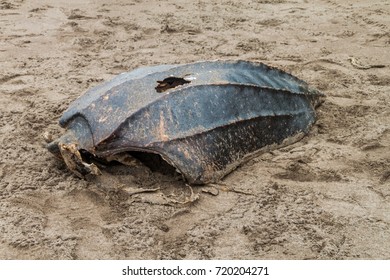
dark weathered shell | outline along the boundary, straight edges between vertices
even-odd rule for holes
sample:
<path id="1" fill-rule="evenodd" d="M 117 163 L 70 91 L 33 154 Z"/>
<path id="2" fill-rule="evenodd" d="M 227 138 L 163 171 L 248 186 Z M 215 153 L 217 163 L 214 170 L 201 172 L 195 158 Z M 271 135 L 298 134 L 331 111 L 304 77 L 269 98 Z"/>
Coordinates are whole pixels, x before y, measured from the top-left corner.
<path id="1" fill-rule="evenodd" d="M 250 156 L 262 149 L 271 145 L 279 145 L 306 133 L 315 120 L 315 106 L 321 94 L 297 78 L 278 69 L 270 67 L 264 64 L 244 61 L 206 61 L 183 65 L 166 65 L 142 68 L 118 76 L 111 81 L 90 90 L 71 104 L 60 120 L 62 126 L 73 132 L 79 149 L 87 151 L 97 157 L 103 158 L 126 151 L 141 151 L 159 154 L 163 159 L 176 168 L 191 183 L 205 183 L 218 180 Z"/>

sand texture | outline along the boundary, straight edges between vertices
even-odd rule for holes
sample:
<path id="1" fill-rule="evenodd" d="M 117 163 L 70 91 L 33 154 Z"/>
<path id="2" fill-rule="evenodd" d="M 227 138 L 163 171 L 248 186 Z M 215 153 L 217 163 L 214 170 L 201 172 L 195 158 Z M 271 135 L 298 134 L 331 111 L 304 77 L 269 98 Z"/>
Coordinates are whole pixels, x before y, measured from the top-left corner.
<path id="1" fill-rule="evenodd" d="M 390 2 L 386 0 L 307 1 L 301 0 L 206 1 L 202 0 L 89 0 L 0 0 L 0 259 L 390 259 Z M 58 119 L 71 102 L 88 89 L 110 79 L 118 74 L 141 66 L 190 62 L 210 59 L 242 59 L 260 61 L 287 71 L 313 85 L 327 95 L 326 101 L 318 110 L 318 120 L 308 136 L 293 145 L 260 155 L 240 167 L 216 185 L 191 188 L 175 177 L 164 175 L 137 164 L 132 167 L 112 166 L 99 178 L 82 180 L 73 175 L 64 165 L 45 149 L 44 132 L 50 132 L 55 138 L 64 132 L 58 125 Z"/>

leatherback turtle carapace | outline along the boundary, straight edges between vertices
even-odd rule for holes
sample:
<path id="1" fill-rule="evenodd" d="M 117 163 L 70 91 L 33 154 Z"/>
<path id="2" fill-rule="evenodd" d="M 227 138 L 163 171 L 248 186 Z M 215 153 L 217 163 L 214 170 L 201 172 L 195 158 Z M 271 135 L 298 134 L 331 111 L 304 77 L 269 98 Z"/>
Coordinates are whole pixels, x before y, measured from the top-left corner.
<path id="1" fill-rule="evenodd" d="M 308 132 L 310 127 L 315 121 L 315 108 L 319 103 L 323 95 L 303 81 L 281 70 L 258 62 L 240 61 L 207 61 L 176 65 L 164 65 L 140 68 L 131 72 L 120 74 L 110 81 L 91 89 L 74 101 L 64 113 L 59 122 L 67 131 L 63 136 L 47 145 L 49 150 L 62 158 L 70 169 L 81 177 L 88 173 L 99 174 L 99 168 L 93 163 L 93 159 L 108 159 L 114 155 L 135 151 L 160 155 L 162 159 L 175 168 L 189 183 L 200 184 L 217 181 L 247 159 L 264 150 L 292 143 Z"/>

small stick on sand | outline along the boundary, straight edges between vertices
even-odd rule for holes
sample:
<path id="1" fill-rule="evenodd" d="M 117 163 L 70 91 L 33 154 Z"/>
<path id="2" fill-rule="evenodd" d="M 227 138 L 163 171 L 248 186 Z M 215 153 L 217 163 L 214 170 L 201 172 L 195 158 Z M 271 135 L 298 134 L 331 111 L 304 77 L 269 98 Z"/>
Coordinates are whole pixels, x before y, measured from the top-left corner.
<path id="1" fill-rule="evenodd" d="M 373 68 L 383 68 L 387 66 L 380 64 L 368 65 L 364 65 L 359 62 L 356 58 L 352 57 L 351 57 L 347 60 L 349 60 L 353 67 L 356 67 L 354 68 L 365 70 Z"/>

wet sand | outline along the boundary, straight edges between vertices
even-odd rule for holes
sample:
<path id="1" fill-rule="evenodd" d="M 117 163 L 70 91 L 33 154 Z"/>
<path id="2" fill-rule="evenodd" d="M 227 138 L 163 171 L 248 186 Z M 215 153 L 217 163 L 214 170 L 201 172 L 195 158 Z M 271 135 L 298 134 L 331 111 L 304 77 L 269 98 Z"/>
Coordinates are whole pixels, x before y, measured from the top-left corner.
<path id="1" fill-rule="evenodd" d="M 390 259 L 390 59 L 390 4 L 387 0 L 363 1 L 291 1 L 277 0 L 239 1 L 137 0 L 96 1 L 0 0 L 0 259 Z M 142 66 L 191 62 L 210 59 L 242 59 L 260 61 L 287 71 L 313 85 L 327 95 L 326 101 L 318 110 L 318 120 L 308 136 L 296 144 L 261 155 L 243 165 L 216 185 L 199 187 L 190 188 L 177 178 L 152 171 L 141 165 L 130 168 L 116 165 L 100 178 L 87 181 L 77 178 L 46 150 L 43 135 L 47 130 L 55 137 L 64 132 L 58 125 L 58 119 L 70 103 L 88 89 L 121 73 Z M 157 191 L 135 193 L 144 189 Z"/>

